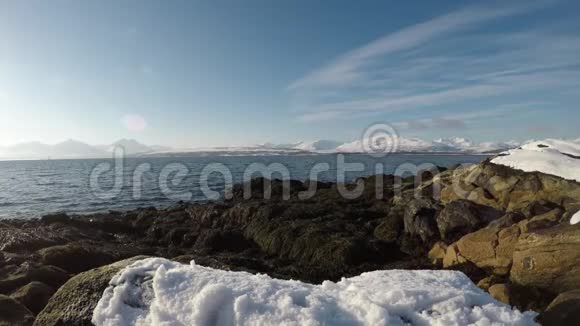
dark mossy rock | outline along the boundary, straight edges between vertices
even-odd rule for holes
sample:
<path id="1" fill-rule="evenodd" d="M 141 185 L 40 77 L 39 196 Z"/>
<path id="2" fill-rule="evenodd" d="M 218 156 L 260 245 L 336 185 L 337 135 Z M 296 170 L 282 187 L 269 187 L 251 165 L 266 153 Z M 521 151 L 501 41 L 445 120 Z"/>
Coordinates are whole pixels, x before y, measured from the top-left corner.
<path id="1" fill-rule="evenodd" d="M 477 204 L 467 200 L 457 200 L 449 203 L 441 210 L 436 219 L 438 228 L 442 239 L 451 242 L 458 240 L 462 236 L 466 234 L 477 230 L 502 216 L 503 212 L 492 207 Z"/>
<path id="2" fill-rule="evenodd" d="M 554 299 L 543 313 L 538 318 L 541 324 L 545 326 L 574 325 L 580 325 L 580 289 L 577 289 L 560 294 Z"/>
<path id="3" fill-rule="evenodd" d="M 59 223 L 65 223 L 70 221 L 70 217 L 67 214 L 63 213 L 56 213 L 54 214 L 44 215 L 40 220 L 41 222 L 46 224 Z"/>
<path id="4" fill-rule="evenodd" d="M 384 219 L 380 220 L 380 224 L 374 229 L 374 236 L 378 239 L 389 242 L 396 242 L 402 232 L 404 228 L 404 224 L 402 216 L 398 216 L 394 214 L 391 214 Z"/>
<path id="5" fill-rule="evenodd" d="M 246 183 L 234 185 L 232 192 L 233 198 L 237 200 L 242 200 L 255 199 L 259 200 L 278 199 L 284 199 L 297 196 L 301 192 L 307 190 L 307 188 L 303 182 L 296 180 L 291 180 L 283 181 L 279 179 L 271 179 L 260 177 L 252 179 Z"/>
<path id="6" fill-rule="evenodd" d="M 436 218 L 437 213 L 441 210 L 442 206 L 433 199 L 426 197 L 428 198 L 421 197 L 423 198 L 416 198 L 412 200 L 407 204 L 404 215 L 404 222 L 405 232 L 412 236 L 418 236 L 423 242 L 428 243 L 435 241 L 439 239 L 439 232 L 437 227 Z"/>
<path id="7" fill-rule="evenodd" d="M 10 273 L 5 278 L 0 280 L 0 293 L 8 294 L 33 281 L 41 282 L 53 287 L 57 288 L 66 282 L 70 277 L 69 273 L 57 267 L 48 265 L 38 265 L 37 263 L 25 262 L 19 266 L 11 269 Z"/>
<path id="8" fill-rule="evenodd" d="M 93 248 L 88 248 L 78 244 L 65 244 L 67 245 L 56 246 L 45 248 L 38 251 L 41 263 L 47 265 L 53 265 L 62 268 L 67 271 L 73 273 L 77 273 L 88 270 L 92 268 L 105 265 L 113 262 L 114 261 L 112 256 Z"/>
<path id="9" fill-rule="evenodd" d="M 510 282 L 511 304 L 517 307 L 522 311 L 530 310 L 538 312 L 544 312 L 546 309 L 558 294 L 553 291 L 542 289 L 531 286 L 524 286 Z M 503 280 L 508 282 L 510 280 Z"/>
<path id="10" fill-rule="evenodd" d="M 14 292 L 10 296 L 25 306 L 31 311 L 37 315 L 46 305 L 48 301 L 55 291 L 54 288 L 47 285 L 41 282 L 34 281 L 22 287 Z"/>
<path id="11" fill-rule="evenodd" d="M 122 244 L 106 243 L 105 245 L 89 242 L 85 242 L 81 241 L 64 245 L 50 247 L 42 249 L 37 252 L 41 263 L 45 265 L 51 265 L 59 267 L 71 273 L 79 273 L 97 267 L 109 264 L 122 259 L 135 256 L 144 252 L 137 246 L 133 246 Z"/>
<path id="12" fill-rule="evenodd" d="M 247 240 L 241 233 L 233 231 L 224 231 L 208 229 L 200 232 L 200 234 L 195 243 L 194 248 L 208 251 L 209 252 L 219 252 L 226 251 L 239 252 L 255 246 L 252 242 Z"/>
<path id="13" fill-rule="evenodd" d="M 28 309 L 23 305 L 14 299 L 10 297 L 0 294 L 0 326 L 29 326 L 33 324 L 34 320 L 34 314 Z"/>
<path id="14" fill-rule="evenodd" d="M 33 325 L 42 326 L 87 326 L 92 325 L 91 321 L 93 311 L 113 276 L 122 269 L 136 261 L 146 258 L 146 256 L 139 256 L 117 262 L 113 264 L 97 268 L 77 275 L 72 278 L 65 284 L 53 295 L 46 306 L 38 315 Z"/>

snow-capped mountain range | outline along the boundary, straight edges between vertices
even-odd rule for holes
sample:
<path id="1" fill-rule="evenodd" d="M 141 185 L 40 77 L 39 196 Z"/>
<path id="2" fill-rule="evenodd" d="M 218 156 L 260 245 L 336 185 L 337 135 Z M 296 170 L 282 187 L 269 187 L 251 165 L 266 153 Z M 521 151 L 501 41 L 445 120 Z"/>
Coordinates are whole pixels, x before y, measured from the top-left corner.
<path id="1" fill-rule="evenodd" d="M 107 145 L 91 145 L 75 140 L 71 139 L 52 145 L 36 142 L 32 142 L 22 143 L 10 146 L 0 147 L 0 159 L 41 159 L 64 158 L 95 158 L 110 157 L 114 149 L 118 147 L 123 148 L 127 155 L 133 155 L 156 152 L 169 149 L 168 147 L 158 146 L 148 146 L 140 143 L 132 139 L 122 139 L 111 144 Z"/>
<path id="2" fill-rule="evenodd" d="M 178 149 L 161 146 L 149 146 L 132 139 L 122 139 L 111 144 L 105 145 L 91 145 L 75 140 L 69 140 L 52 145 L 45 144 L 38 142 L 29 142 L 0 148 L 0 159 L 37 159 L 60 158 L 95 158 L 110 157 L 115 148 L 123 148 L 126 155 L 137 156 L 154 156 L 200 153 L 231 155 L 248 154 L 252 155 L 311 153 L 360 153 L 365 152 L 365 145 L 370 140 L 358 140 L 350 142 L 342 142 L 331 140 L 306 141 L 286 144 L 278 144 L 266 143 L 249 146 L 235 146 L 200 148 L 192 148 Z M 395 147 L 397 152 L 462 153 L 487 153 L 498 152 L 518 147 L 522 144 L 514 141 L 506 142 L 490 142 L 476 143 L 464 138 L 448 138 L 429 141 L 417 138 L 405 138 L 399 137 Z"/>

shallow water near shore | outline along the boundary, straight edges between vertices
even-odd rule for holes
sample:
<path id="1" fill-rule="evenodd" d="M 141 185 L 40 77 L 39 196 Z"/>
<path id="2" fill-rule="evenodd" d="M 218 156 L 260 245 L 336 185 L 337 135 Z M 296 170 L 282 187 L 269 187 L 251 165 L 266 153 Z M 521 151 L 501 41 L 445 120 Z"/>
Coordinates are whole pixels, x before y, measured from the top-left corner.
<path id="1" fill-rule="evenodd" d="M 100 189 L 113 188 L 115 162 L 111 159 L 107 160 L 99 159 L 29 161 L 0 161 L 0 219 L 13 218 L 32 218 L 55 212 L 80 213 L 91 213 L 112 210 L 125 210 L 148 206 L 167 206 L 180 200 L 203 201 L 208 200 L 200 188 L 200 176 L 203 168 L 213 163 L 222 164 L 230 170 L 234 184 L 244 180 L 244 170 L 253 163 L 268 165 L 279 162 L 286 167 L 291 179 L 304 180 L 309 178 L 313 169 L 319 163 L 328 163 L 329 169 L 316 174 L 320 181 L 337 181 L 337 155 L 327 155 L 251 156 L 161 157 L 151 158 L 127 158 L 123 161 L 122 184 L 119 189 L 119 193 L 112 198 L 105 199 L 97 197 L 90 185 L 91 172 L 102 163 L 110 163 L 110 169 L 100 174 L 98 181 Z M 358 177 L 376 174 L 379 162 L 382 173 L 391 174 L 402 164 L 409 163 L 414 165 L 429 164 L 444 167 L 467 163 L 479 163 L 488 156 L 480 155 L 421 154 L 395 154 L 380 158 L 359 154 L 344 155 L 345 163 L 361 163 L 362 170 L 345 173 L 345 180 L 349 181 Z M 176 178 L 170 172 L 167 184 L 170 192 L 164 191 L 160 185 L 160 176 L 166 168 L 171 166 L 185 168 L 187 173 L 183 178 Z M 225 185 L 225 178 L 220 173 L 212 173 L 206 182 L 213 191 L 223 192 Z M 139 176 L 140 184 L 137 188 L 135 182 L 135 172 L 145 164 L 149 164 Z M 282 178 L 280 174 L 274 174 L 273 177 Z M 252 176 L 261 176 L 257 173 Z"/>

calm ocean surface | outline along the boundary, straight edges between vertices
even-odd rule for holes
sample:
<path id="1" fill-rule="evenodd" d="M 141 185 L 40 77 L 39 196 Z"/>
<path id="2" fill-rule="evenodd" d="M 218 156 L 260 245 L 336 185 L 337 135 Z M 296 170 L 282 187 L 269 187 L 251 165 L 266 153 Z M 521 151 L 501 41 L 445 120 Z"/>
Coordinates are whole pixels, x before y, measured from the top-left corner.
<path id="1" fill-rule="evenodd" d="M 118 193 L 112 198 L 106 198 L 96 195 L 90 181 L 92 172 L 96 167 L 109 162 L 111 169 L 98 175 L 97 181 L 101 189 L 112 189 L 114 184 L 114 160 L 91 160 L 10 161 L 0 161 L 0 219 L 9 218 L 31 218 L 54 212 L 85 213 L 113 210 L 124 210 L 147 206 L 166 206 L 188 197 L 180 198 L 189 192 L 192 201 L 202 201 L 206 199 L 199 187 L 200 174 L 204 167 L 212 163 L 221 163 L 231 171 L 234 182 L 242 182 L 245 169 L 252 163 L 270 164 L 281 163 L 287 168 L 292 179 L 304 180 L 308 178 L 313 167 L 318 163 L 329 163 L 330 169 L 326 172 L 320 173 L 318 177 L 323 181 L 337 181 L 337 155 L 263 156 L 182 157 L 160 158 L 126 158 L 123 163 L 122 177 L 117 178 L 119 186 Z M 374 174 L 377 162 L 384 166 L 383 173 L 393 173 L 399 165 L 409 163 L 418 165 L 428 163 L 447 167 L 457 164 L 480 162 L 487 157 L 480 155 L 438 155 L 396 154 L 381 158 L 376 158 L 362 154 L 349 154 L 344 156 L 347 163 L 363 163 L 364 171 L 346 173 L 346 180 L 351 180 L 357 177 Z M 170 195 L 163 191 L 159 179 L 167 167 L 186 169 L 187 173 L 181 180 L 174 179 L 176 172 L 170 173 L 166 183 L 171 191 Z M 223 191 L 225 183 L 222 175 L 213 172 L 208 180 L 209 187 L 216 191 Z M 133 182 L 136 170 L 147 170 L 140 175 L 141 186 L 136 188 Z"/>

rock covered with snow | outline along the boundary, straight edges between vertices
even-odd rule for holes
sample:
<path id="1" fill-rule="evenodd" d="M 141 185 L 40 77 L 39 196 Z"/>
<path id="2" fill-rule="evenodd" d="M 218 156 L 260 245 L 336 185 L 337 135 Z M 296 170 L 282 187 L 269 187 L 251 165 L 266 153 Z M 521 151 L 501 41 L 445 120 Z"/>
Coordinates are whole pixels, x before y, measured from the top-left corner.
<path id="1" fill-rule="evenodd" d="M 152 258 L 136 262 L 119 272 L 111 281 L 94 311 L 92 322 L 96 325 L 329 325 L 402 325 L 406 324 L 435 325 L 489 325 L 493 324 L 534 325 L 535 313 L 529 312 L 522 313 L 497 301 L 478 288 L 463 273 L 450 271 L 411 271 L 395 270 L 370 272 L 335 283 L 328 281 L 315 285 L 298 282 L 273 279 L 265 275 L 255 275 L 243 272 L 231 272 L 202 267 L 195 264 L 185 265 L 160 258 Z"/>
<path id="2" fill-rule="evenodd" d="M 548 140 L 530 142 L 516 149 L 510 150 L 493 159 L 492 163 L 506 166 L 528 172 L 540 172 L 557 176 L 570 180 L 574 180 L 580 182 L 580 140 L 569 141 L 554 139 L 546 139 Z"/>

